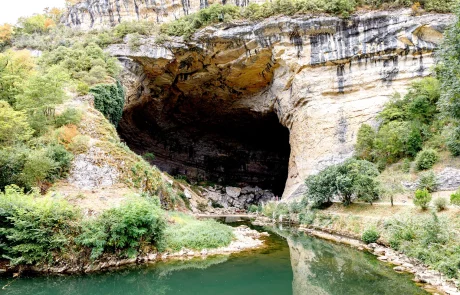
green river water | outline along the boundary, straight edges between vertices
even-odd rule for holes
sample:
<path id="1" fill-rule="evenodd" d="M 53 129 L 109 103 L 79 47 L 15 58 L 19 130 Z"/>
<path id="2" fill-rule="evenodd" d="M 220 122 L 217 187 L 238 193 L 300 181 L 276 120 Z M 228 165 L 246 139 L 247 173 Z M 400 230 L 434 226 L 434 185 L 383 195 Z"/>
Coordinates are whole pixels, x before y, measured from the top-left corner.
<path id="1" fill-rule="evenodd" d="M 194 259 L 187 261 L 171 261 L 126 268 L 114 271 L 84 275 L 64 276 L 38 276 L 22 277 L 14 280 L 10 278 L 0 278 L 1 287 L 9 283 L 7 287 L 0 291 L 1 295 L 21 295 L 32 294 L 36 295 L 69 294 L 119 294 L 123 295 L 158 294 L 209 295 L 220 294 L 243 295 L 250 294 L 273 295 L 285 294 L 308 295 L 345 294 L 356 295 L 373 294 L 377 295 L 388 294 L 398 295 L 409 294 L 428 294 L 412 282 L 410 275 L 396 274 L 391 267 L 380 262 L 372 255 L 355 250 L 345 246 L 332 243 L 289 230 L 273 229 L 268 239 L 269 247 L 228 256 L 218 256 L 205 259 Z"/>

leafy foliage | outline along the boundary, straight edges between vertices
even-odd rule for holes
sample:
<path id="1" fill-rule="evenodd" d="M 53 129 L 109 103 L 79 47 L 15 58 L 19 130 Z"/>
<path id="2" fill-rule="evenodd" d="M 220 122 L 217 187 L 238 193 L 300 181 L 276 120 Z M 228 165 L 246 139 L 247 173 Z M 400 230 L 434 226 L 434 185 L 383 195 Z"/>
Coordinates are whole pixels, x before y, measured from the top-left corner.
<path id="1" fill-rule="evenodd" d="M 369 228 L 363 232 L 362 237 L 361 237 L 364 242 L 368 244 L 373 243 L 375 243 L 380 237 L 380 233 L 374 228 Z"/>
<path id="2" fill-rule="evenodd" d="M 18 51 L 8 50 L 3 53 L 0 53 L 0 99 L 9 102 L 13 107 L 16 100 L 16 96 L 22 92 L 22 86 L 29 76 L 33 74 L 34 72 L 35 65 L 29 51 L 25 50 Z"/>
<path id="3" fill-rule="evenodd" d="M 13 265 L 22 264 L 33 264 L 51 261 L 56 253 L 64 251 L 70 242 L 69 235 L 74 230 L 71 222 L 75 220 L 78 216 L 76 212 L 67 202 L 54 200 L 49 198 L 35 199 L 33 194 L 26 195 L 16 186 L 8 186 L 4 193 L 0 193 L 0 252 L 3 258 L 9 259 Z"/>
<path id="4" fill-rule="evenodd" d="M 411 257 L 415 257 L 428 265 L 452 278 L 457 278 L 459 273 L 460 265 L 460 256 L 458 252 L 458 248 L 459 242 L 457 234 L 451 228 L 445 218 L 439 218 L 434 212 L 431 216 L 423 216 L 401 219 L 391 219 L 385 224 L 385 228 L 389 231 L 391 247 L 402 252 Z"/>
<path id="5" fill-rule="evenodd" d="M 421 173 L 419 179 L 417 186 L 417 188 L 422 190 L 426 189 L 430 192 L 435 192 L 438 187 L 438 183 L 437 178 L 433 171 L 427 171 L 429 172 Z"/>
<path id="6" fill-rule="evenodd" d="M 330 166 L 319 173 L 308 177 L 305 182 L 307 189 L 306 198 L 315 206 L 319 206 L 331 202 L 335 196 L 339 196 L 343 203 L 347 205 L 351 203 L 353 197 L 372 203 L 378 196 L 378 183 L 376 179 L 379 173 L 375 165 L 370 162 L 363 160 L 350 159 L 342 164 Z"/>
<path id="7" fill-rule="evenodd" d="M 419 170 L 426 170 L 432 168 L 434 164 L 438 161 L 439 157 L 438 153 L 435 150 L 431 149 L 427 149 L 420 151 L 417 155 L 415 161 L 416 168 Z"/>
<path id="8" fill-rule="evenodd" d="M 379 164 L 384 166 L 388 163 L 393 163 L 404 157 L 414 158 L 422 148 L 423 144 L 429 140 L 435 133 L 439 133 L 442 127 L 438 122 L 437 117 L 439 113 L 437 105 L 440 95 L 440 84 L 438 80 L 429 76 L 418 82 L 413 83 L 407 95 L 401 100 L 397 95 L 386 106 L 379 116 L 382 120 L 382 124 L 375 135 L 370 126 L 364 124 L 360 129 L 358 133 L 356 148 L 356 154 L 359 158 L 378 162 Z M 429 153 L 423 152 L 419 162 L 422 166 L 428 167 L 423 169 L 429 169 L 429 162 L 432 162 L 434 158 L 426 159 L 434 154 L 431 149 Z"/>
<path id="9" fill-rule="evenodd" d="M 0 146 L 10 146 L 15 144 L 21 142 L 27 141 L 32 135 L 33 131 L 30 127 L 27 121 L 27 117 L 25 112 L 20 111 L 16 111 L 5 101 L 0 100 Z"/>
<path id="10" fill-rule="evenodd" d="M 413 201 L 416 206 L 419 206 L 423 209 L 421 210 L 426 210 L 432 198 L 431 195 L 427 189 L 417 189 L 415 193 L 414 199 Z"/>
<path id="11" fill-rule="evenodd" d="M 460 206 L 460 191 L 456 191 L 455 193 L 451 194 L 450 199 L 451 204 L 453 205 Z"/>
<path id="12" fill-rule="evenodd" d="M 123 108 L 125 101 L 125 92 L 123 87 L 119 81 L 115 84 L 105 84 L 97 85 L 91 88 L 90 91 L 94 96 L 94 104 L 95 108 L 101 112 L 113 125 L 117 126 L 122 116 Z"/>
<path id="13" fill-rule="evenodd" d="M 91 259 L 96 259 L 106 252 L 110 252 L 120 254 L 123 256 L 132 257 L 136 256 L 144 246 L 149 246 L 162 247 L 162 241 L 166 223 L 159 205 L 150 200 L 139 198 L 130 200 L 118 208 L 113 208 L 105 211 L 96 219 L 83 223 L 81 234 L 76 238 L 76 242 L 81 245 L 91 248 Z"/>

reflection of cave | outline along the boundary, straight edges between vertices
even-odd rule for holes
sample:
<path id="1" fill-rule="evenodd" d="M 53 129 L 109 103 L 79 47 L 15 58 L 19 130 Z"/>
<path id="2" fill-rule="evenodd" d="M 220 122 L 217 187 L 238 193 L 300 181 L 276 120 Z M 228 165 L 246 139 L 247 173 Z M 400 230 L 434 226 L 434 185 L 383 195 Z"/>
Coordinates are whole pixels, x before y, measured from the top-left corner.
<path id="1" fill-rule="evenodd" d="M 174 175 L 182 174 L 195 181 L 207 180 L 225 185 L 239 186 L 250 185 L 272 190 L 276 194 L 281 196 L 286 182 L 290 150 L 289 141 L 289 131 L 279 123 L 277 116 L 273 113 L 259 113 L 251 111 L 247 108 L 233 108 L 218 101 L 209 101 L 190 98 L 171 99 L 155 103 L 155 100 L 145 103 L 141 103 L 125 111 L 119 126 L 120 135 L 134 151 L 140 154 L 149 152 L 154 154 L 155 158 L 152 162 L 162 170 Z"/>

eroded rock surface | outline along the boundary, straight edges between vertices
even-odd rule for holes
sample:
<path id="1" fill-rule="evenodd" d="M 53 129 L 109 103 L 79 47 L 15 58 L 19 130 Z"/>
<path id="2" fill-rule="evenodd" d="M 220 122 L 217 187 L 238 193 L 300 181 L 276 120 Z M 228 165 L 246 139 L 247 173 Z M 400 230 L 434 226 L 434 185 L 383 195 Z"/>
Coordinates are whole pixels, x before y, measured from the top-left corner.
<path id="1" fill-rule="evenodd" d="M 149 0 L 81 0 L 69 7 L 68 11 L 64 16 L 64 20 L 67 25 L 75 27 L 89 28 L 113 26 L 123 21 L 140 20 L 148 20 L 160 23 L 174 20 L 198 11 L 214 3 L 227 4 L 231 4 L 242 7 L 249 5 L 249 0 L 234 0 L 218 2 L 211 0 L 165 0 L 161 1 Z M 260 0 L 253 0 L 250 2 L 261 3 L 265 2 Z"/>
<path id="2" fill-rule="evenodd" d="M 160 45 L 155 43 L 154 37 L 144 39 L 139 49 L 132 51 L 127 44 L 114 45 L 109 49 L 112 54 L 119 57 L 125 66 L 124 83 L 129 89 L 126 105 L 119 132 L 132 148 L 139 152 L 153 152 L 156 156 L 154 163 L 164 170 L 197 179 L 210 179 L 258 186 L 276 191 L 281 189 L 263 186 L 275 182 L 286 184 L 283 196 L 300 195 L 304 189 L 301 185 L 306 177 L 332 164 L 339 163 L 352 155 L 358 127 L 364 123 L 377 126 L 376 116 L 395 92 L 403 93 L 414 79 L 427 75 L 434 63 L 433 52 L 442 40 L 442 32 L 453 19 L 453 15 L 441 14 L 410 15 L 410 10 L 398 10 L 387 12 L 375 12 L 349 18 L 300 16 L 271 18 L 260 22 L 238 22 L 207 27 L 198 32 L 188 41 L 177 38 Z"/>

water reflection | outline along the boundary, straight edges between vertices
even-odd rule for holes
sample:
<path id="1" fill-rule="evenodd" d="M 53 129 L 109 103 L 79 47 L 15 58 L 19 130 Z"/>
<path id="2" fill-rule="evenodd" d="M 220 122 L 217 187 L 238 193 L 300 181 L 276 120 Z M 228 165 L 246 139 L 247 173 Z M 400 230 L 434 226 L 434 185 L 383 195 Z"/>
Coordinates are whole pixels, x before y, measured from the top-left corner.
<path id="1" fill-rule="evenodd" d="M 311 237 L 305 234 L 293 231 L 279 229 L 271 229 L 278 234 L 286 238 L 290 251 L 290 255 L 293 274 L 293 295 L 315 294 L 319 295 L 350 294 L 429 294 L 410 281 L 412 276 L 398 274 L 393 271 L 390 266 L 385 265 L 378 261 L 373 255 L 361 252 L 351 248 Z"/>

